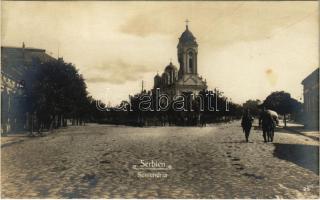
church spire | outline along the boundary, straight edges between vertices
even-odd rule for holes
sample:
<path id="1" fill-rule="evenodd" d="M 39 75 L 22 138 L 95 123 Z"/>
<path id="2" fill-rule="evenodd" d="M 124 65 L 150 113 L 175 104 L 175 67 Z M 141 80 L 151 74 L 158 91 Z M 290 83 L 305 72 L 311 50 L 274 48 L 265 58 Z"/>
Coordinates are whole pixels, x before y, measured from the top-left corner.
<path id="1" fill-rule="evenodd" d="M 186 28 L 188 31 L 188 23 L 190 22 L 187 18 L 185 22 L 186 22 Z"/>
<path id="2" fill-rule="evenodd" d="M 197 61 L 198 45 L 195 38 L 188 28 L 188 23 L 190 22 L 187 18 L 186 21 L 186 30 L 181 34 L 177 48 L 178 48 L 178 61 L 180 65 L 179 73 L 182 74 L 197 74 Z"/>

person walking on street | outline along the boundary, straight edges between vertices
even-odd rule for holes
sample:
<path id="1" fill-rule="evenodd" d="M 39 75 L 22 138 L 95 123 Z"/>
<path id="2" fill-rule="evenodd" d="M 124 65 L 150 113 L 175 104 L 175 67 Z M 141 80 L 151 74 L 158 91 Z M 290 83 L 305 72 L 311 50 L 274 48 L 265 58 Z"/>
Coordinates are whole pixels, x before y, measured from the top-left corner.
<path id="1" fill-rule="evenodd" d="M 249 109 L 246 109 L 242 117 L 241 125 L 243 129 L 243 131 L 245 134 L 246 142 L 250 141 L 249 140 L 250 131 L 252 126 L 252 123 L 254 119 L 251 115 Z"/>
<path id="2" fill-rule="evenodd" d="M 259 127 L 262 127 L 263 135 L 264 142 L 273 142 L 274 132 L 274 130 L 276 126 L 276 122 L 273 118 L 272 113 L 271 115 L 270 111 L 265 108 L 264 107 L 260 115 L 259 122 Z"/>

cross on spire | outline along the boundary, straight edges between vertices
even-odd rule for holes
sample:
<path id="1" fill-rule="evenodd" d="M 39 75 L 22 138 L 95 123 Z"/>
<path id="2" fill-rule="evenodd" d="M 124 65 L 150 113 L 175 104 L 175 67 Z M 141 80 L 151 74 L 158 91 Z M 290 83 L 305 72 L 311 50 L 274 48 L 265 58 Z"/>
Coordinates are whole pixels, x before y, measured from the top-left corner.
<path id="1" fill-rule="evenodd" d="M 188 27 L 188 23 L 191 22 L 187 19 L 185 20 L 186 26 L 187 29 Z"/>

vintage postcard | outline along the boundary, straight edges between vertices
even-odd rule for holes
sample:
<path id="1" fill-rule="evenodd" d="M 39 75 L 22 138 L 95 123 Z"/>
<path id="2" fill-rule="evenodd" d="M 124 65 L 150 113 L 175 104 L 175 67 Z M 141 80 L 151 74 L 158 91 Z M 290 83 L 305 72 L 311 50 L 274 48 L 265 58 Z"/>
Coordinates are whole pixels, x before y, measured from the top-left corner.
<path id="1" fill-rule="evenodd" d="M 72 198 L 101 199 L 117 198 L 124 199 L 294 199 L 298 198 L 319 199 L 319 9 L 317 1 L 1 1 L 1 198 L 68 199 Z"/>

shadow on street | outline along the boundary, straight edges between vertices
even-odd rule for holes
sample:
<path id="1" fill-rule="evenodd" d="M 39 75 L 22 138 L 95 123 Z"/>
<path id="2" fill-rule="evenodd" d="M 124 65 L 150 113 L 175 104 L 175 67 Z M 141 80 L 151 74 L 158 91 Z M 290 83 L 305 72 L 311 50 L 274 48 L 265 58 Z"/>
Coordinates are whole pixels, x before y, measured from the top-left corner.
<path id="1" fill-rule="evenodd" d="M 286 144 L 274 143 L 275 146 L 274 155 L 280 159 L 286 160 L 296 164 L 302 167 L 310 170 L 315 173 L 319 175 L 319 146 L 308 145 L 296 144 Z"/>

